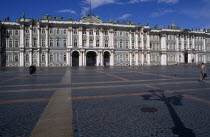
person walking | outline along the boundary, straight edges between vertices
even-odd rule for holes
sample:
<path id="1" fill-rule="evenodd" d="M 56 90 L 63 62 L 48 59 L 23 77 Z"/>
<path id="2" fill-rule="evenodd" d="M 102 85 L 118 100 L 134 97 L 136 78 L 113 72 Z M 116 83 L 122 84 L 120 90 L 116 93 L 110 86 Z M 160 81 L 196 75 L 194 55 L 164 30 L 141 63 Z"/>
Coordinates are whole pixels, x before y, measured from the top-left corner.
<path id="1" fill-rule="evenodd" d="M 29 71 L 30 75 L 33 75 L 33 65 L 29 66 Z"/>
<path id="2" fill-rule="evenodd" d="M 207 77 L 206 71 L 206 67 L 204 63 L 203 63 L 197 67 L 201 68 L 200 69 L 200 78 L 199 82 L 205 82 L 205 77 Z"/>

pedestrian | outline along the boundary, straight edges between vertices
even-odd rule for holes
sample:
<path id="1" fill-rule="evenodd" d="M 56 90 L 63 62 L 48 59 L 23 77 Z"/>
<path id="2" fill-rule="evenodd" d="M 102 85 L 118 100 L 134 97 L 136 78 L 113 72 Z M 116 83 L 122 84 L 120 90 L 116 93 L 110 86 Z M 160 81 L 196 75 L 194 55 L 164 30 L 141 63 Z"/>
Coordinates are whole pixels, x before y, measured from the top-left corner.
<path id="1" fill-rule="evenodd" d="M 32 65 L 33 75 L 34 77 L 36 74 L 36 66 L 34 65 Z"/>
<path id="2" fill-rule="evenodd" d="M 30 75 L 33 75 L 33 65 L 29 66 L 29 71 Z"/>
<path id="3" fill-rule="evenodd" d="M 207 77 L 206 68 L 205 64 L 203 63 L 202 63 L 198 66 L 200 69 L 200 78 L 199 82 L 205 82 L 205 77 Z"/>

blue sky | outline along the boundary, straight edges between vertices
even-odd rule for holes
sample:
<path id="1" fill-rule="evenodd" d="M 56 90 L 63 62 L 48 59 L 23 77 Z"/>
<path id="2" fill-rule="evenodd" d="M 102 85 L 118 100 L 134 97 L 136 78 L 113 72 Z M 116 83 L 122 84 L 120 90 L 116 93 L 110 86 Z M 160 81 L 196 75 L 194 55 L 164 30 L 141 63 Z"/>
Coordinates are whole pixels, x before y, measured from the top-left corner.
<path id="1" fill-rule="evenodd" d="M 180 26 L 182 28 L 189 28 L 187 29 L 196 28 L 210 28 L 210 0 L 92 0 L 92 13 L 96 16 L 100 16 L 103 21 L 106 22 L 110 19 L 113 19 L 123 21 L 132 20 L 136 24 L 140 23 L 145 25 L 149 22 L 150 27 L 154 27 L 156 25 L 162 26 L 167 25 L 165 26 L 171 25 L 171 22 L 174 21 L 176 25 Z M 21 16 L 24 11 L 26 18 L 42 19 L 41 18 L 43 15 L 48 14 L 54 16 L 61 16 L 67 19 L 70 15 L 75 20 L 79 20 L 85 13 L 89 14 L 89 0 L 27 0 L 1 0 L 0 19 L 4 18 L 8 16 L 14 21 Z"/>

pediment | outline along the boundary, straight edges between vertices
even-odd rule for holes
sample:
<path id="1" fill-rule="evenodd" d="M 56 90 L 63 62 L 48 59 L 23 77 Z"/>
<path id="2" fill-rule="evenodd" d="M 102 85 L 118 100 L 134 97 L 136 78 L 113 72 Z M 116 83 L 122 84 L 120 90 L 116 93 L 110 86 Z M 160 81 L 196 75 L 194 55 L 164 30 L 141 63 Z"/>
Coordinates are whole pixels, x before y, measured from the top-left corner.
<path id="1" fill-rule="evenodd" d="M 96 17 L 92 14 L 90 14 L 87 16 L 84 15 L 80 20 L 80 22 L 85 23 L 102 23 L 102 20 L 98 17 L 96 15 Z"/>

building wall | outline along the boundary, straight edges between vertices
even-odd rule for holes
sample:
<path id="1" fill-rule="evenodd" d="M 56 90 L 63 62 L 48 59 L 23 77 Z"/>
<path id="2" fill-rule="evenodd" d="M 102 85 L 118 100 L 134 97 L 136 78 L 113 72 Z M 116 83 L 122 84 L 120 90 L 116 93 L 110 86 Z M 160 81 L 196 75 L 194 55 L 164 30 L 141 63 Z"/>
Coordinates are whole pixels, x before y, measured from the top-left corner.
<path id="1" fill-rule="evenodd" d="M 86 54 L 90 51 L 94 51 L 96 54 L 96 66 L 104 65 L 104 52 L 108 50 L 109 56 L 109 62 L 105 65 L 118 66 L 129 66 L 152 65 L 171 65 L 183 63 L 200 63 L 198 62 L 210 63 L 210 34 L 206 32 L 194 31 L 190 31 L 184 32 L 183 30 L 173 29 L 152 29 L 147 26 L 127 25 L 108 23 L 83 23 L 79 21 L 53 21 L 45 20 L 37 21 L 29 19 L 25 19 L 18 22 L 0 22 L 0 32 L 1 46 L 0 50 L 1 54 L 1 60 L 0 64 L 4 66 L 28 66 L 32 64 L 39 66 L 72 66 L 72 53 L 76 50 L 79 54 L 79 66 L 87 66 Z"/>

